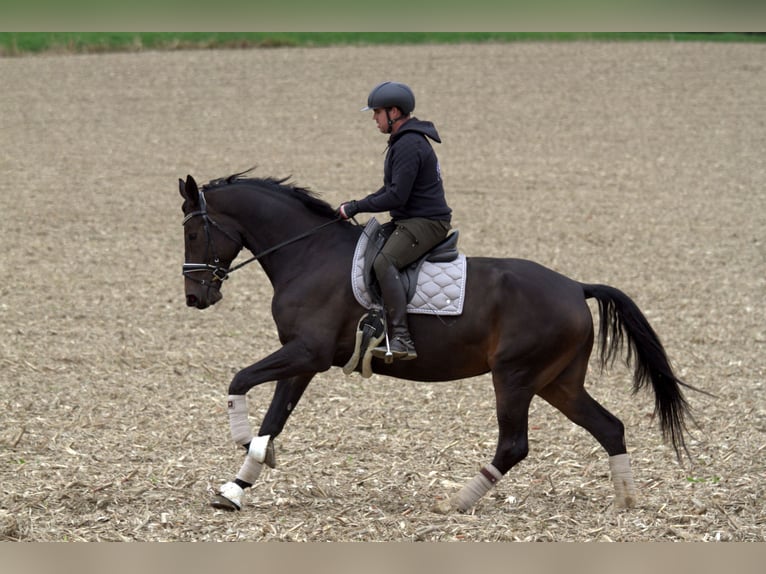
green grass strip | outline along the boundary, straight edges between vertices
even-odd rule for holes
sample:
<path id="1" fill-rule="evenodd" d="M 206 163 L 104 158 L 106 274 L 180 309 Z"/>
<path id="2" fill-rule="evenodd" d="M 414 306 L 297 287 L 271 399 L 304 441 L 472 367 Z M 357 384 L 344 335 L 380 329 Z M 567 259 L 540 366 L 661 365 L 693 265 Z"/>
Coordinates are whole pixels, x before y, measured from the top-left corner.
<path id="1" fill-rule="evenodd" d="M 693 41 L 716 42 L 766 42 L 766 33 L 617 33 L 606 32 L 590 33 L 490 32 L 259 32 L 43 32 L 0 32 L 0 56 L 12 56 L 40 53 L 89 53 L 152 50 L 250 48 L 259 47 L 401 44 L 507 42 L 628 41 Z"/>

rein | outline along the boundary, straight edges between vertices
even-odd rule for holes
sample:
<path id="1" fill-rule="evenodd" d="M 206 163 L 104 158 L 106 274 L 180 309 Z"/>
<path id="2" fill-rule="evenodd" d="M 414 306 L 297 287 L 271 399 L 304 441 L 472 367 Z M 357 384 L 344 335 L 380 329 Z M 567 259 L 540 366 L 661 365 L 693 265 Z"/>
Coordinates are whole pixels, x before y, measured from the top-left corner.
<path id="1" fill-rule="evenodd" d="M 328 226 L 342 220 L 340 216 L 338 218 L 328 221 L 301 234 L 269 248 L 230 268 L 228 271 L 230 273 L 241 268 L 250 263 L 263 257 L 288 245 L 310 236 Z"/>
<path id="2" fill-rule="evenodd" d="M 288 245 L 310 236 L 328 226 L 343 220 L 339 214 L 336 219 L 331 220 L 258 253 L 244 261 L 232 267 L 228 268 L 218 265 L 220 259 L 213 252 L 213 264 L 205 263 L 184 263 L 182 273 L 186 277 L 199 282 L 205 286 L 205 280 L 198 280 L 188 274 L 203 271 L 211 271 L 214 277 L 213 281 L 221 282 L 227 279 L 231 273 L 253 262 Z M 209 226 L 214 226 L 236 243 L 241 243 L 211 218 L 208 214 L 206 201 L 203 192 L 199 192 L 200 210 L 189 213 L 183 218 L 182 226 L 195 216 L 204 217 L 205 229 L 209 248 L 214 248 Z"/>

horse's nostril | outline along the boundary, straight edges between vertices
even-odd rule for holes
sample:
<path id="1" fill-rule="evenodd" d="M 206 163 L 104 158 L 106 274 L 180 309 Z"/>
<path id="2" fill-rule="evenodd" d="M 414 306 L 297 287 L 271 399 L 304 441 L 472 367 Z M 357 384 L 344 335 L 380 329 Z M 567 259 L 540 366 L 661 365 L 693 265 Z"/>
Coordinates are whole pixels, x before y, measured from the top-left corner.
<path id="1" fill-rule="evenodd" d="M 197 304 L 197 298 L 194 294 L 190 294 L 186 296 L 186 302 L 187 306 L 196 306 Z"/>

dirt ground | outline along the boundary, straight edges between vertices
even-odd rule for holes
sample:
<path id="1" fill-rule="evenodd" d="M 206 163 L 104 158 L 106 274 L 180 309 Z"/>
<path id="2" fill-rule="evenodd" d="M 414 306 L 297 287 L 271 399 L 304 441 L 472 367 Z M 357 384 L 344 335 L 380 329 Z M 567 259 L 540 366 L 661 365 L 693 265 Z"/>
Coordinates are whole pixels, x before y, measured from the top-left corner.
<path id="1" fill-rule="evenodd" d="M 527 44 L 279 49 L 1 58 L 0 166 L 1 260 L 6 279 L 0 283 L 0 539 L 30 541 L 764 541 L 766 534 L 766 432 L 764 295 L 766 288 L 766 45 L 656 43 Z M 317 377 L 277 442 L 278 468 L 264 472 L 239 514 L 209 508 L 210 493 L 239 469 L 242 452 L 230 442 L 225 400 L 231 376 L 278 346 L 269 308 L 271 288 L 259 266 L 249 266 L 226 283 L 223 302 L 203 312 L 186 308 L 180 269 L 184 254 L 177 178 L 191 174 L 201 182 L 258 165 L 256 176 L 289 176 L 335 204 L 378 188 L 386 140 L 361 108 L 372 85 L 388 77 L 408 82 L 417 90 L 417 116 L 435 122 L 445 142 L 437 148 L 465 254 L 531 258 L 582 281 L 612 284 L 632 295 L 658 331 L 681 378 L 719 397 L 688 394 L 697 420 L 689 441 L 695 464 L 679 465 L 652 417 L 653 397 L 630 394 L 630 370 L 621 365 L 602 375 L 593 363 L 587 388 L 624 423 L 639 494 L 638 508 L 615 512 L 606 455 L 591 436 L 539 399 L 530 412 L 530 455 L 468 514 L 435 515 L 432 504 L 455 491 L 493 457 L 497 432 L 489 377 L 433 385 L 345 375 L 336 368 Z M 270 383 L 249 393 L 252 425 L 257 428 L 274 390 Z"/>

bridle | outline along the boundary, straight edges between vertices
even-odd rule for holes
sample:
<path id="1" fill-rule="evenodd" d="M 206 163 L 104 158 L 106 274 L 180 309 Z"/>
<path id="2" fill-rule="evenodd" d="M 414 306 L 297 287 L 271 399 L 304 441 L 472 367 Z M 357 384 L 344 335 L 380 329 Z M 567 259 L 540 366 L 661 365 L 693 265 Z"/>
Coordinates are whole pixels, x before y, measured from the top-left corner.
<path id="1" fill-rule="evenodd" d="M 216 253 L 210 228 L 215 227 L 235 243 L 239 244 L 240 251 L 244 246 L 243 242 L 236 238 L 208 215 L 206 199 L 203 192 L 199 192 L 199 199 L 200 209 L 189 213 L 183 218 L 182 226 L 196 216 L 202 217 L 207 241 L 206 258 L 208 252 L 213 254 L 213 263 L 184 263 L 182 272 L 185 277 L 202 285 L 208 287 L 219 284 L 228 278 L 230 274 L 246 265 L 290 244 L 310 236 L 328 226 L 343 220 L 340 215 L 333 219 L 296 236 L 269 248 L 232 267 L 225 267 L 220 265 L 220 259 Z M 212 282 L 196 278 L 193 273 L 209 271 L 213 274 Z"/>
<path id="2" fill-rule="evenodd" d="M 240 241 L 231 236 L 232 235 L 214 221 L 208 214 L 206 200 L 204 194 L 200 192 L 198 195 L 199 199 L 200 209 L 196 211 L 191 212 L 184 217 L 182 224 L 184 227 L 188 221 L 197 216 L 203 217 L 205 234 L 207 243 L 205 260 L 208 259 L 207 255 L 212 252 L 213 256 L 213 264 L 207 263 L 184 263 L 182 272 L 184 276 L 206 287 L 212 285 L 207 280 L 195 278 L 192 274 L 202 272 L 209 271 L 213 274 L 212 284 L 219 283 L 228 278 L 231 269 L 220 265 L 220 259 L 217 255 L 213 241 L 213 237 L 210 230 L 211 226 L 215 227 L 236 243 L 241 245 Z"/>

